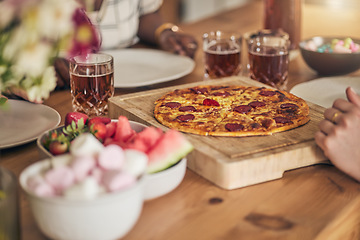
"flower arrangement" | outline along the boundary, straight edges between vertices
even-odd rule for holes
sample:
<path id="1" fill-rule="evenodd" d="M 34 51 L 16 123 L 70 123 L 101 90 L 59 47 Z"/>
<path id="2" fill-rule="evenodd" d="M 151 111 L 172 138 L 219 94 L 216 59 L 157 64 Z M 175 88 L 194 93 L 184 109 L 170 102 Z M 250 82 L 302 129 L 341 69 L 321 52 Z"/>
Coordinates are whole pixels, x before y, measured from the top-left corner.
<path id="1" fill-rule="evenodd" d="M 18 95 L 30 101 L 40 103 L 45 99 L 49 97 L 50 92 L 54 90 L 56 86 L 56 73 L 53 64 L 56 57 L 61 56 L 67 58 L 79 54 L 84 54 L 97 51 L 100 46 L 100 39 L 95 27 L 92 25 L 85 12 L 75 0 L 4 0 L 0 2 L 1 15 L 0 13 L 0 95 L 11 93 Z"/>

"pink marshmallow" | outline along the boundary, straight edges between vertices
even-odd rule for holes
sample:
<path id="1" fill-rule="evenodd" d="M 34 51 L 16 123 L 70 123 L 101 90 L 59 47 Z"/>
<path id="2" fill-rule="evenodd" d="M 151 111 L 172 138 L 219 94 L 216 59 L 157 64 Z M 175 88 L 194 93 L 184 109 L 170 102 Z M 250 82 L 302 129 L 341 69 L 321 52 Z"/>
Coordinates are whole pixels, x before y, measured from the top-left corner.
<path id="1" fill-rule="evenodd" d="M 339 53 L 351 53 L 351 50 L 341 45 L 338 44 L 334 46 L 334 50 L 332 51 Z"/>
<path id="2" fill-rule="evenodd" d="M 359 49 L 359 45 L 354 43 L 353 41 L 350 45 L 350 48 L 352 52 L 357 52 Z"/>
<path id="3" fill-rule="evenodd" d="M 124 164 L 125 158 L 123 149 L 117 145 L 112 144 L 114 145 L 109 145 L 104 148 L 103 151 L 100 152 L 98 156 L 98 163 L 100 167 L 106 170 L 120 170 Z"/>
<path id="4" fill-rule="evenodd" d="M 27 185 L 28 187 L 35 195 L 43 197 L 51 197 L 56 195 L 55 192 L 55 190 L 40 176 L 38 175 L 30 177 L 27 181 Z"/>
<path id="5" fill-rule="evenodd" d="M 107 171 L 104 175 L 103 180 L 103 184 L 107 190 L 107 191 L 112 192 L 120 190 L 128 187 L 132 185 L 136 182 L 135 176 L 128 174 L 129 173 L 113 170 L 110 171 Z"/>
<path id="6" fill-rule="evenodd" d="M 98 183 L 99 185 L 102 181 L 103 174 L 103 170 L 99 168 L 96 167 L 92 169 L 90 173 L 90 175 L 94 177 Z"/>
<path id="7" fill-rule="evenodd" d="M 57 193 L 61 194 L 64 190 L 72 185 L 75 181 L 75 177 L 73 172 L 69 167 L 65 166 L 61 166 L 59 167 L 53 168 L 46 172 L 44 177 L 45 177 L 46 182 L 52 186 L 55 190 Z"/>
<path id="8" fill-rule="evenodd" d="M 88 176 L 91 171 L 95 166 L 96 165 L 96 161 L 94 157 L 90 156 L 84 156 L 74 159 L 70 165 L 70 166 L 74 173 L 75 179 L 78 183 L 79 182 L 83 180 Z"/>
<path id="9" fill-rule="evenodd" d="M 306 49 L 312 51 L 317 51 L 317 46 L 314 41 L 311 40 L 307 42 L 305 46 Z"/>

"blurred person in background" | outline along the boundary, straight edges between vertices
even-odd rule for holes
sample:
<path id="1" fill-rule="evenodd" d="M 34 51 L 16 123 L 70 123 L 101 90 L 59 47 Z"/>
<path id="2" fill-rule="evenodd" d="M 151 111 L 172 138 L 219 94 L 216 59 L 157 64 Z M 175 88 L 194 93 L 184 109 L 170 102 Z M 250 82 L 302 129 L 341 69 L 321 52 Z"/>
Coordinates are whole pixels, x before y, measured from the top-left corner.
<path id="1" fill-rule="evenodd" d="M 181 55 L 188 56 L 193 58 L 198 46 L 196 39 L 192 36 L 183 32 L 175 25 L 171 23 L 165 23 L 159 11 L 162 4 L 163 0 L 78 0 L 86 10 L 89 17 L 93 24 L 98 27 L 101 35 L 101 50 L 126 48 L 140 41 L 166 51 Z M 56 59 L 55 66 L 58 77 L 57 88 L 69 88 L 69 82 L 68 63 L 66 59 Z"/>
<path id="2" fill-rule="evenodd" d="M 324 115 L 325 119 L 320 122 L 319 125 L 320 130 L 315 134 L 315 140 L 319 147 L 323 150 L 325 155 L 336 167 L 356 180 L 360 182 L 360 98 L 351 87 L 347 87 L 346 92 L 348 101 L 344 99 L 339 99 L 335 100 L 332 107 L 325 110 Z"/>

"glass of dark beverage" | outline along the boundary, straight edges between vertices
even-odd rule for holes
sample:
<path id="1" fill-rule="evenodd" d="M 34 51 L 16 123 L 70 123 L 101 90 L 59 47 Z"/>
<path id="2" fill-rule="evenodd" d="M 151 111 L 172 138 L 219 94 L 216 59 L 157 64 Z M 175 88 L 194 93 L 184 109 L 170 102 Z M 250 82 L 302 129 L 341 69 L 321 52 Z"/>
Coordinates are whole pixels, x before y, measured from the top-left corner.
<path id="1" fill-rule="evenodd" d="M 204 53 L 205 75 L 205 79 L 214 79 L 238 75 L 241 70 L 241 44 L 242 39 L 241 34 L 237 33 L 228 32 L 220 31 L 212 31 L 203 35 L 203 49 Z"/>
<path id="2" fill-rule="evenodd" d="M 113 57 L 110 55 L 102 53 L 91 53 L 86 55 L 73 57 L 70 61 L 70 81 L 73 111 L 81 112 L 91 116 L 100 116 L 108 114 L 108 99 L 112 97 L 114 93 L 114 76 Z"/>
<path id="3" fill-rule="evenodd" d="M 281 37 L 287 39 L 289 39 L 289 35 L 285 32 L 280 29 L 259 29 L 261 30 L 254 31 L 250 31 L 243 34 L 242 58 L 242 71 L 244 76 L 249 76 L 249 72 L 250 68 L 248 51 L 249 47 L 250 41 L 257 37 L 268 36 L 276 36 Z"/>
<path id="4" fill-rule="evenodd" d="M 19 205 L 18 188 L 18 184 L 16 176 L 9 170 L 0 166 L 0 239 L 19 240 L 21 239 L 20 228 L 20 218 Z"/>
<path id="5" fill-rule="evenodd" d="M 289 53 L 290 41 L 285 38 L 277 36 L 261 36 L 254 38 L 249 41 L 249 51 L 250 77 L 253 79 L 276 88 L 282 90 L 286 90 L 287 80 L 288 75 L 289 57 Z"/>

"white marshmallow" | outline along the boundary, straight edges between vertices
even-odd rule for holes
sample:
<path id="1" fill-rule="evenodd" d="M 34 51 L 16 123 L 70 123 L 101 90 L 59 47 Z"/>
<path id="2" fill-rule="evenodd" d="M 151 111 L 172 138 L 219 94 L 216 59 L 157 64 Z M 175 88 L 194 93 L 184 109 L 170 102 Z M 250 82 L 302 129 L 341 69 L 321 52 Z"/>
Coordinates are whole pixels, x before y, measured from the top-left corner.
<path id="1" fill-rule="evenodd" d="M 90 133 L 82 133 L 81 135 L 74 139 L 71 143 L 70 148 L 70 152 L 73 156 L 77 157 L 82 156 L 94 156 L 96 155 L 103 150 L 104 147 L 100 141 L 94 136 Z"/>
<path id="2" fill-rule="evenodd" d="M 63 155 L 59 155 L 54 158 L 50 159 L 51 163 L 51 167 L 54 168 L 62 166 L 65 166 L 69 164 L 72 160 L 72 156 L 69 154 L 61 154 Z M 53 160 L 56 159 L 56 161 Z"/>
<path id="3" fill-rule="evenodd" d="M 34 175 L 36 176 L 31 176 L 27 181 L 27 185 L 30 191 L 31 190 L 35 195 L 39 196 L 48 197 L 56 196 L 55 191 L 47 182 L 45 182 L 44 178 L 39 175 Z"/>
<path id="4" fill-rule="evenodd" d="M 137 177 L 138 177 L 143 174 L 146 170 L 148 161 L 148 158 L 146 154 L 136 150 L 128 149 L 124 151 L 125 155 L 125 162 L 123 167 L 123 171 L 125 171 Z"/>
<path id="5" fill-rule="evenodd" d="M 103 151 L 100 152 L 98 156 L 98 165 L 102 168 L 106 170 L 120 170 L 122 167 L 124 163 L 125 159 L 124 150 L 120 147 L 117 145 L 112 144 L 114 145 L 109 145 L 104 148 Z"/>
<path id="6" fill-rule="evenodd" d="M 101 191 L 97 181 L 94 177 L 88 176 L 90 177 L 87 177 L 82 181 L 78 183 L 73 185 L 64 191 L 64 197 L 68 199 L 79 200 L 87 200 L 92 199 L 98 196 L 99 192 Z"/>

